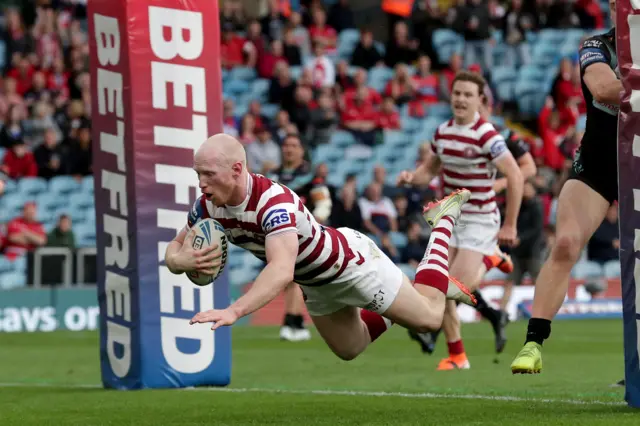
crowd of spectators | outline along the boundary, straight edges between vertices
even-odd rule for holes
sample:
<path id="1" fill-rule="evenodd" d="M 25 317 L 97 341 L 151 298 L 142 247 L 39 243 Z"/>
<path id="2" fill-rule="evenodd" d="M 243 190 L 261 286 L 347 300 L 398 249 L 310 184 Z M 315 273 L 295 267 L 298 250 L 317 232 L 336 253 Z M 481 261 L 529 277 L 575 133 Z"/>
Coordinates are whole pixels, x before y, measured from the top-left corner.
<path id="1" fill-rule="evenodd" d="M 223 107 L 224 131 L 237 137 L 246 147 L 250 171 L 266 174 L 287 169 L 287 155 L 281 148 L 285 136 L 294 133 L 301 136 L 307 167 L 320 178 L 327 175 L 326 164 L 310 164 L 313 149 L 327 143 L 337 128 L 351 132 L 359 145 L 370 148 L 384 143 L 384 131 L 402 129 L 401 108 L 407 108 L 410 117 L 427 118 L 430 105 L 448 101 L 454 75 L 464 67 L 491 76 L 496 32 L 507 46 L 507 62 L 526 65 L 532 57 L 525 42 L 527 32 L 548 28 L 606 28 L 606 13 L 596 0 L 540 0 L 536 2 L 484 0 L 417 0 L 411 16 L 386 15 L 381 23 L 390 31 L 381 35 L 372 27 L 358 26 L 360 37 L 349 59 L 340 58 L 337 51 L 339 34 L 346 29 L 356 29 L 357 20 L 348 0 L 324 2 L 317 0 L 220 0 L 221 61 L 224 72 L 239 67 L 251 67 L 260 78 L 269 80 L 268 103 L 280 106 L 273 120 L 264 115 L 260 101 L 251 101 L 245 113 L 236 114 L 237 100 L 226 96 Z M 3 180 L 37 176 L 49 179 L 60 174 L 79 178 L 91 174 L 91 95 L 89 86 L 86 0 L 39 0 L 33 4 L 7 8 L 0 23 L 5 50 L 0 96 L 0 147 L 6 150 L 0 165 L 0 194 Z M 420 218 L 421 204 L 439 195 L 437 180 L 429 188 L 408 189 L 389 186 L 384 163 L 379 165 L 367 177 L 350 175 L 340 187 L 330 186 L 334 209 L 327 222 L 335 226 L 348 226 L 372 234 L 395 261 L 415 265 L 422 257 L 428 232 Z M 579 123 L 585 110 L 576 56 L 565 58 L 545 105 L 539 116 L 537 133 L 522 133 L 539 168 L 523 205 L 539 205 L 541 218 L 530 219 L 540 222 L 546 248 L 553 244 L 553 228 L 557 197 L 580 139 Z M 14 219 L 0 230 L 1 242 L 9 254 L 12 244 L 28 249 L 47 244 L 43 231 L 24 230 L 19 224 L 35 220 L 28 203 L 23 217 Z M 613 210 L 588 248 L 588 257 L 600 263 L 617 256 L 616 218 Z M 452 28 L 465 38 L 465 49 L 441 63 L 431 40 L 437 28 Z M 380 66 L 393 69 L 393 76 L 381 91 L 368 85 L 368 74 Z M 69 219 L 64 217 L 48 238 L 64 245 L 73 245 Z M 414 154 L 417 161 L 430 153 L 423 147 Z M 371 181 L 360 194 L 359 178 Z"/>

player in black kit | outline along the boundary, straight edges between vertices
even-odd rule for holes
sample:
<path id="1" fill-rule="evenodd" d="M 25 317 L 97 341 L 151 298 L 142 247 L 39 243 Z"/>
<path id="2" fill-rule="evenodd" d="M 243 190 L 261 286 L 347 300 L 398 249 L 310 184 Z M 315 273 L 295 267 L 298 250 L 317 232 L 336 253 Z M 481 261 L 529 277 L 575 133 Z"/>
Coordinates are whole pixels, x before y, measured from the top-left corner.
<path id="1" fill-rule="evenodd" d="M 510 366 L 513 373 L 539 373 L 542 368 L 542 342 L 550 336 L 552 320 L 561 306 L 567 291 L 570 273 L 585 245 L 602 222 L 610 205 L 617 200 L 617 121 L 622 85 L 617 74 L 616 35 L 614 27 L 609 32 L 591 37 L 583 42 L 579 54 L 581 71 L 582 89 L 587 105 L 587 117 L 586 130 L 579 150 L 576 154 L 571 173 L 559 196 L 556 231 L 556 242 L 536 281 L 532 317 L 529 321 L 525 345 Z M 615 17 L 615 0 L 610 0 L 611 16 Z"/>

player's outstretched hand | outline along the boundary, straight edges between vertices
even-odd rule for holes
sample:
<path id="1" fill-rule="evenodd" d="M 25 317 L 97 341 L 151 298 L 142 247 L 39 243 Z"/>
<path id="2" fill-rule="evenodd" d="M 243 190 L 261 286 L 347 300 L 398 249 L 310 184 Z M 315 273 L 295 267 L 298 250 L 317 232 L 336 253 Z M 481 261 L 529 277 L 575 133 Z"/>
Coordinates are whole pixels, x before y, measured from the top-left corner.
<path id="1" fill-rule="evenodd" d="M 218 245 L 214 244 L 209 247 L 205 247 L 201 249 L 193 249 L 193 243 L 195 236 L 195 231 L 191 230 L 187 235 L 181 248 L 177 255 L 180 268 L 186 272 L 197 271 L 203 274 L 212 275 L 215 273 L 215 269 L 221 264 L 222 251 L 217 251 Z"/>
<path id="2" fill-rule="evenodd" d="M 517 230 L 515 227 L 504 224 L 501 228 L 498 234 L 498 243 L 501 245 L 512 247 L 516 246 L 518 240 L 517 235 Z"/>
<path id="3" fill-rule="evenodd" d="M 236 313 L 230 309 L 218 310 L 214 309 L 207 311 L 198 313 L 191 319 L 190 324 L 201 323 L 206 323 L 211 322 L 215 323 L 211 326 L 211 330 L 214 330 L 222 326 L 229 326 L 233 324 L 237 321 L 238 317 Z"/>
<path id="4" fill-rule="evenodd" d="M 411 184 L 413 180 L 414 176 L 414 172 L 406 171 L 406 170 L 399 173 L 397 180 L 397 186 L 401 186 L 407 184 Z"/>

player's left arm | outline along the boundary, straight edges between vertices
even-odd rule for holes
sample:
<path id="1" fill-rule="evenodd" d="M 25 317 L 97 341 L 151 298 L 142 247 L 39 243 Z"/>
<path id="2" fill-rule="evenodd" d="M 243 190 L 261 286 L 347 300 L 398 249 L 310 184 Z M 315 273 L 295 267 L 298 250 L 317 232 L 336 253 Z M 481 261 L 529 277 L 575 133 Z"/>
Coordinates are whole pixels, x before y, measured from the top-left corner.
<path id="1" fill-rule="evenodd" d="M 506 208 L 504 225 L 515 229 L 522 199 L 524 179 L 517 163 L 515 159 L 509 150 L 503 137 L 496 133 L 491 133 L 492 136 L 485 142 L 484 149 L 489 156 L 496 167 L 505 177 L 507 181 Z"/>
<path id="2" fill-rule="evenodd" d="M 289 231 L 279 233 L 271 236 L 267 236 L 265 244 L 267 264 L 258 276 L 248 291 L 228 308 L 239 318 L 248 315 L 261 308 L 276 298 L 294 278 L 294 273 L 298 250 L 298 240 L 297 233 Z"/>

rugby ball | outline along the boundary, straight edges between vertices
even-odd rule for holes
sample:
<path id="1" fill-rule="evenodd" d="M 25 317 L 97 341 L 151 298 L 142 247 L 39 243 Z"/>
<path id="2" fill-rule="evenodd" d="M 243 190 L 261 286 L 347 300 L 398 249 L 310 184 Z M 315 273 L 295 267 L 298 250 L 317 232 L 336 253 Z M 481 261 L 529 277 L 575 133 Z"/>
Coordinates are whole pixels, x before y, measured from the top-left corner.
<path id="1" fill-rule="evenodd" d="M 221 264 L 214 271 L 213 275 L 204 274 L 197 271 L 187 272 L 186 274 L 193 283 L 199 286 L 205 286 L 210 284 L 216 280 L 223 272 L 227 258 L 227 238 L 224 232 L 224 228 L 215 219 L 207 218 L 199 221 L 194 224 L 190 232 L 194 232 L 195 234 L 192 245 L 193 249 L 200 250 L 206 247 L 210 247 L 216 244 L 218 245 L 216 251 L 222 253 L 220 258 Z"/>

